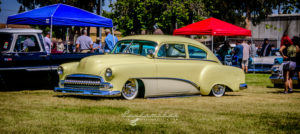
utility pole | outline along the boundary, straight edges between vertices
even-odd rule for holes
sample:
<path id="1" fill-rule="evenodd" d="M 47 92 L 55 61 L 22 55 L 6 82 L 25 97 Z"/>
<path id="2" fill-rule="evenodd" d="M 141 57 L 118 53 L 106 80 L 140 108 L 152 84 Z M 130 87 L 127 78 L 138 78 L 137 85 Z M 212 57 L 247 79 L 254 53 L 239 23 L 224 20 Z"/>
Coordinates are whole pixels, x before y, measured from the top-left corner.
<path id="1" fill-rule="evenodd" d="M 102 0 L 98 0 L 100 1 L 98 2 L 99 4 L 99 8 L 98 6 L 99 10 L 98 8 L 99 14 L 101 17 L 102 15 Z M 102 43 L 102 27 L 99 27 L 99 35 L 100 43 Z"/>

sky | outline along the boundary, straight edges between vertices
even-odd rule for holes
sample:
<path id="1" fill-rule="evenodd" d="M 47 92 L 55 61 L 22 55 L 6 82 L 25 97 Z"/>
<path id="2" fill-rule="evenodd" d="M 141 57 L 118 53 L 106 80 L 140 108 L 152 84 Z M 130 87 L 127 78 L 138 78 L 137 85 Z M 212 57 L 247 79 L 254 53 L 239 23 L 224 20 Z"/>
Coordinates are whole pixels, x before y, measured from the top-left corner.
<path id="1" fill-rule="evenodd" d="M 18 14 L 18 11 L 21 4 L 18 3 L 17 0 L 1 0 L 2 2 L 1 6 L 0 4 L 1 9 L 0 16 L 0 23 L 5 24 L 7 20 L 7 18 L 8 16 Z M 103 10 L 110 11 L 109 5 L 109 1 L 104 1 L 106 2 L 104 8 L 103 6 Z"/>

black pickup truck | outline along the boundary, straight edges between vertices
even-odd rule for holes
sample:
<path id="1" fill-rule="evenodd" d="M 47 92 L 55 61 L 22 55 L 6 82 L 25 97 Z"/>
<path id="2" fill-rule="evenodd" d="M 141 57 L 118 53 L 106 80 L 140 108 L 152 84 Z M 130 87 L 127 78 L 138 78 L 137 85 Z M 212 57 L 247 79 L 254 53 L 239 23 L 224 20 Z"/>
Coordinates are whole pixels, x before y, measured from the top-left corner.
<path id="1" fill-rule="evenodd" d="M 35 29 L 0 29 L 0 90 L 13 88 L 18 87 L 16 88 L 22 87 L 26 85 L 31 85 L 31 87 L 47 87 L 52 88 L 58 81 L 56 71 L 58 66 L 63 63 L 77 61 L 87 56 L 99 54 L 100 53 L 64 53 L 48 54 L 45 50 L 44 43 L 44 39 L 42 35 L 42 31 Z M 25 49 L 24 42 L 28 37 L 34 42 L 34 46 L 29 49 Z"/>

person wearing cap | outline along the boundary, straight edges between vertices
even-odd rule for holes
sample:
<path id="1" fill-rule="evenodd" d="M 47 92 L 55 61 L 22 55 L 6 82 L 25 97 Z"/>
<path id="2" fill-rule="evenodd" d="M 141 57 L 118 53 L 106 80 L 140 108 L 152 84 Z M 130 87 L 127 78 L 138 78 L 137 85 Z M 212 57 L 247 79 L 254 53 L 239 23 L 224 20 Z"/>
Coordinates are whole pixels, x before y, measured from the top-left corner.
<path id="1" fill-rule="evenodd" d="M 47 32 L 47 33 L 44 38 L 44 43 L 45 49 L 48 55 L 49 53 L 50 55 L 50 51 L 52 44 L 52 43 L 50 39 L 50 32 Z"/>
<path id="2" fill-rule="evenodd" d="M 58 41 L 57 48 L 57 52 L 59 53 L 63 53 L 65 49 L 64 44 L 62 40 L 63 39 L 59 39 Z"/>
<path id="3" fill-rule="evenodd" d="M 96 41 L 93 45 L 93 49 L 95 53 L 100 53 L 101 52 L 102 53 L 103 52 L 102 47 L 102 46 L 99 36 L 98 38 L 97 36 Z"/>
<path id="4" fill-rule="evenodd" d="M 110 29 L 105 29 L 106 39 L 105 37 L 104 48 L 105 52 L 111 52 L 113 50 L 114 46 L 118 41 L 117 37 L 112 35 Z"/>
<path id="5" fill-rule="evenodd" d="M 264 42 L 262 45 L 262 48 L 260 52 L 260 56 L 269 56 L 271 51 L 272 46 L 269 44 L 269 40 L 266 38 L 265 37 Z"/>
<path id="6" fill-rule="evenodd" d="M 82 30 L 82 35 L 77 38 L 76 43 L 76 52 L 84 53 L 93 52 L 93 43 L 92 39 L 88 36 L 87 37 L 87 32 L 86 30 Z"/>

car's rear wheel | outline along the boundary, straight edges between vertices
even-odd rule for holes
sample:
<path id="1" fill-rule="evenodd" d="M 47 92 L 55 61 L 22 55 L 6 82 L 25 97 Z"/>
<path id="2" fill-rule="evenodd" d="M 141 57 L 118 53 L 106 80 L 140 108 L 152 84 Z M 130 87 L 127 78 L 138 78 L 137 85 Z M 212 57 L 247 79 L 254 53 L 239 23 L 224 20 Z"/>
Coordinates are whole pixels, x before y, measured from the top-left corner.
<path id="1" fill-rule="evenodd" d="M 214 85 L 211 90 L 211 95 L 218 97 L 220 97 L 224 95 L 225 94 L 226 86 L 218 84 L 216 85 Z"/>
<path id="2" fill-rule="evenodd" d="M 129 79 L 125 84 L 122 90 L 121 94 L 124 99 L 130 100 L 134 99 L 138 96 L 139 88 L 138 81 L 135 79 Z"/>

